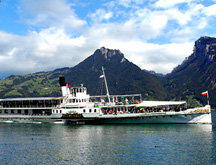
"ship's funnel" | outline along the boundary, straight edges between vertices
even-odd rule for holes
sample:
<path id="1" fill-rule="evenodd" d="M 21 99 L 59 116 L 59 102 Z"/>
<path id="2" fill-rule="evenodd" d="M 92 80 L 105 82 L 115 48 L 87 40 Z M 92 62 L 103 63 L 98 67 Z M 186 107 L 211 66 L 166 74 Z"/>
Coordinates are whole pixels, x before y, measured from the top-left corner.
<path id="1" fill-rule="evenodd" d="M 60 76 L 59 79 L 59 83 L 61 87 L 64 86 L 66 86 L 66 84 L 64 76 Z"/>
<path id="2" fill-rule="evenodd" d="M 60 76 L 59 79 L 59 83 L 61 87 L 62 95 L 63 96 L 64 96 L 68 95 L 67 86 L 66 85 L 65 78 L 62 76 Z"/>

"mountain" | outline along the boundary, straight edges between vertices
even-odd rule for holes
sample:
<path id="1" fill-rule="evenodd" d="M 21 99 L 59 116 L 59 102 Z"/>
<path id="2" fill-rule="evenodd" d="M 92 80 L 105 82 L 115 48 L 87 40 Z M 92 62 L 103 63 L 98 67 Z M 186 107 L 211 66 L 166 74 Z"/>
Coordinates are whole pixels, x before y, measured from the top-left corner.
<path id="1" fill-rule="evenodd" d="M 67 82 L 71 82 L 72 85 L 78 85 L 83 84 L 87 87 L 88 91 L 91 95 L 97 95 L 106 94 L 104 87 L 104 81 L 98 78 L 102 73 L 102 65 L 106 70 L 106 76 L 109 87 L 110 94 L 128 94 L 141 93 L 147 99 L 156 99 L 163 100 L 166 96 L 166 92 L 161 82 L 160 78 L 142 70 L 137 66 L 129 61 L 125 58 L 123 53 L 118 50 L 107 49 L 103 47 L 96 50 L 93 55 L 90 56 L 86 59 L 74 67 L 70 68 L 64 68 L 55 70 L 51 72 L 43 72 L 31 74 L 23 76 L 11 76 L 5 79 L 0 80 L 0 98 L 11 97 L 21 97 L 44 96 L 60 96 L 60 88 L 58 84 L 58 78 L 60 75 L 64 75 Z"/>
<path id="2" fill-rule="evenodd" d="M 110 94 L 142 94 L 144 100 L 186 100 L 189 106 L 197 106 L 200 104 L 206 104 L 206 97 L 201 96 L 201 93 L 208 90 L 210 98 L 210 104 L 216 108 L 216 97 L 213 96 L 216 91 L 216 38 L 210 37 L 200 37 L 195 43 L 193 53 L 186 59 L 168 75 L 159 75 L 153 72 L 142 70 L 137 66 L 125 58 L 123 53 L 119 50 L 109 49 L 103 47 L 97 50 L 87 58 L 76 66 L 69 68 L 61 68 L 48 72 L 41 72 L 20 76 L 16 76 L 12 75 L 5 79 L 0 80 L 0 98 L 15 97 L 28 97 L 51 96 L 60 96 L 61 94 L 58 82 L 58 77 L 64 75 L 67 82 L 70 82 L 74 86 L 78 86 L 83 83 L 87 88 L 90 95 L 106 95 L 104 80 L 99 78 L 102 73 L 102 66 L 107 69 L 105 71 Z"/>
<path id="3" fill-rule="evenodd" d="M 85 60 L 70 70 L 65 74 L 66 80 L 72 81 L 72 84 L 79 84 L 84 83 L 88 90 L 89 94 L 96 95 L 105 94 L 105 90 L 102 92 L 101 86 L 104 86 L 104 81 L 99 79 L 99 78 L 102 73 L 102 66 L 106 68 L 105 72 L 109 88 L 110 94 L 130 94 L 139 93 L 143 94 L 146 99 L 162 99 L 166 96 L 166 92 L 160 81 L 158 77 L 143 71 L 137 66 L 125 58 L 123 53 L 118 50 L 107 49 L 103 47 L 101 49 L 97 49 L 94 54 L 90 56 Z"/>
<path id="4" fill-rule="evenodd" d="M 192 100 L 195 102 L 197 101 L 203 104 L 207 103 L 206 102 L 206 97 L 201 96 L 201 93 L 207 90 L 209 91 L 210 103 L 215 106 L 216 104 L 216 98 L 213 96 L 216 91 L 216 38 L 208 37 L 201 37 L 195 42 L 194 49 L 193 53 L 187 58 L 183 62 L 183 63 L 174 69 L 171 74 L 167 75 L 166 78 L 167 81 L 165 85 L 168 92 L 168 99 L 173 99 Z"/>
<path id="5" fill-rule="evenodd" d="M 159 77 L 165 77 L 165 75 L 161 73 L 156 73 L 155 71 L 151 70 L 149 70 L 143 69 L 143 71 L 147 72 L 153 75 L 155 75 Z"/>

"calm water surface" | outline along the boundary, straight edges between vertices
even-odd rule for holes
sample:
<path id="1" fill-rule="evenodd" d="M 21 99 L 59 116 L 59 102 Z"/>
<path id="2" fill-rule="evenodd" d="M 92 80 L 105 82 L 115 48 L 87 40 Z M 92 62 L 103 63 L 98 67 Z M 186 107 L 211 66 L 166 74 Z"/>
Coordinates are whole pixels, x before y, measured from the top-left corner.
<path id="1" fill-rule="evenodd" d="M 216 164 L 216 112 L 213 111 L 213 125 L 164 125 L 106 125 L 72 125 L 50 124 L 30 124 L 0 123 L 0 165 L 9 164 L 58 164 L 62 165 L 67 164 Z"/>

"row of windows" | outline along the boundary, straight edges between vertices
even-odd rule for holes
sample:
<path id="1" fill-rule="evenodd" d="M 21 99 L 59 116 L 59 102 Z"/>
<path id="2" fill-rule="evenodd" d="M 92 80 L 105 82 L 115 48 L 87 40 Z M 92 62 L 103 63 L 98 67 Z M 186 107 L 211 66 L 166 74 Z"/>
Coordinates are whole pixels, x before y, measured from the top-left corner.
<path id="1" fill-rule="evenodd" d="M 2 101 L 1 100 L 0 105 L 4 107 L 9 107 L 7 108 L 12 107 L 54 107 L 59 104 L 60 104 L 61 100 L 24 100 L 22 101 L 19 100 L 15 101 Z"/>
<path id="2" fill-rule="evenodd" d="M 49 109 L 35 109 L 31 110 L 0 110 L 0 114 L 18 114 L 33 115 L 51 115 L 51 110 Z"/>
<path id="3" fill-rule="evenodd" d="M 69 99 L 69 103 L 77 103 L 86 102 L 86 99 Z"/>
<path id="4" fill-rule="evenodd" d="M 53 113 L 62 113 L 62 110 L 53 110 Z"/>
<path id="5" fill-rule="evenodd" d="M 62 113 L 62 110 L 53 110 L 53 113 Z M 98 109 L 91 110 L 93 109 L 89 109 L 89 113 L 95 112 L 96 114 L 97 110 Z M 83 109 L 83 113 L 86 113 L 87 112 L 86 109 Z"/>
<path id="6" fill-rule="evenodd" d="M 89 113 L 94 112 L 96 113 L 98 111 L 96 109 L 92 110 L 93 109 L 89 109 Z M 83 109 L 83 113 L 86 113 L 86 109 Z"/>
<path id="7" fill-rule="evenodd" d="M 12 114 L 17 113 L 17 114 L 21 114 L 23 112 L 21 110 L 17 110 L 16 112 L 13 110 L 8 111 L 10 110 L 0 110 L 0 113 L 8 114 L 8 113 Z M 28 114 L 28 110 L 24 110 L 24 114 Z"/>
<path id="8" fill-rule="evenodd" d="M 71 92 L 72 94 L 77 93 L 82 93 L 86 91 L 86 88 L 84 87 L 80 87 L 82 88 L 71 88 Z"/>

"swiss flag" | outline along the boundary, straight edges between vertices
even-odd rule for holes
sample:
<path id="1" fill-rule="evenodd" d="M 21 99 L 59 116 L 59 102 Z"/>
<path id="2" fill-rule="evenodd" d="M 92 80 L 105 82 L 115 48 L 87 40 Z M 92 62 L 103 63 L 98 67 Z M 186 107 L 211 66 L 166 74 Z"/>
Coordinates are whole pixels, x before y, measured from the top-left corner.
<path id="1" fill-rule="evenodd" d="M 72 88 L 71 87 L 70 83 L 67 83 L 68 88 Z"/>
<path id="2" fill-rule="evenodd" d="M 206 92 L 202 92 L 201 95 L 204 96 L 208 95 L 208 91 L 204 91 Z"/>

